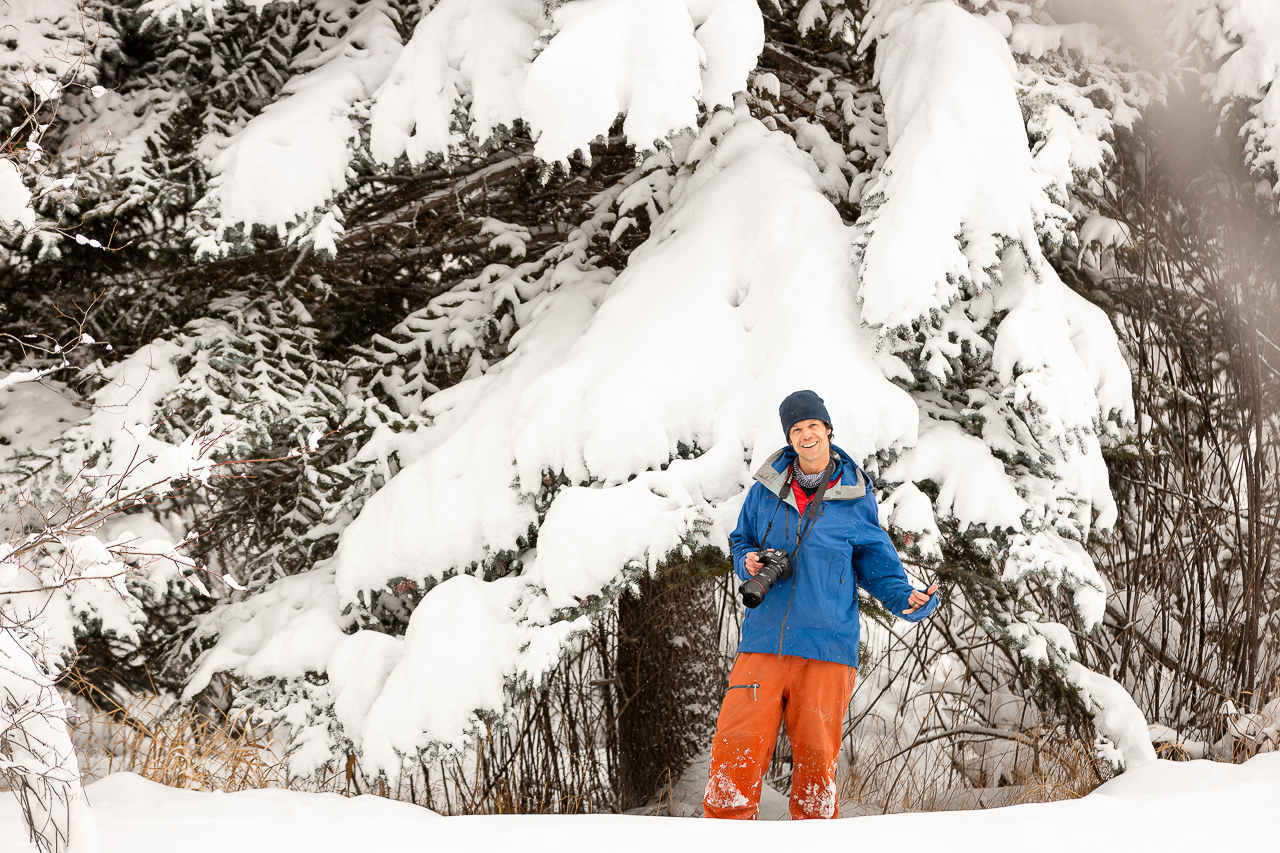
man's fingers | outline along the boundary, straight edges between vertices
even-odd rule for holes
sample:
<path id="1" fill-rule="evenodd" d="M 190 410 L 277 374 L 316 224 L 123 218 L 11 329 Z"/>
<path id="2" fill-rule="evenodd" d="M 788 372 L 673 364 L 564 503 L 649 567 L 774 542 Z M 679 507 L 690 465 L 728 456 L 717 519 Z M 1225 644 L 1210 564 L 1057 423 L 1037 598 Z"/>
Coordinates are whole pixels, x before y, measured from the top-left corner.
<path id="1" fill-rule="evenodd" d="M 905 615 L 909 615 L 926 604 L 939 587 L 938 583 L 934 583 L 926 591 L 913 590 L 909 597 L 909 603 L 913 606 L 901 612 Z"/>

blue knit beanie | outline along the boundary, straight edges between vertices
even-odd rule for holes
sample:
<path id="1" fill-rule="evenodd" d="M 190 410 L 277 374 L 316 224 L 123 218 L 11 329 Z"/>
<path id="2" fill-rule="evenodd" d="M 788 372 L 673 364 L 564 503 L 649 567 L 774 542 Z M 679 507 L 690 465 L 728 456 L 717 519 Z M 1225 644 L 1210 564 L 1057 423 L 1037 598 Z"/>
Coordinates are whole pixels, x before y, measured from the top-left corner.
<path id="1" fill-rule="evenodd" d="M 815 419 L 821 420 L 830 428 L 831 419 L 822 399 L 814 392 L 810 390 L 801 390 L 791 394 L 784 399 L 779 408 L 780 417 L 784 434 L 789 439 L 790 428 L 800 421 Z"/>

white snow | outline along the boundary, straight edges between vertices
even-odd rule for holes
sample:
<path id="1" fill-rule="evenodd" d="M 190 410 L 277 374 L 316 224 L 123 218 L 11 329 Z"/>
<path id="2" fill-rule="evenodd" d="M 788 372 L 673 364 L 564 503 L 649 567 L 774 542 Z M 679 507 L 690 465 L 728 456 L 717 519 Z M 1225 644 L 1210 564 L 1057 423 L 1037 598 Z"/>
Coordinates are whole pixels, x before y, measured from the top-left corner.
<path id="1" fill-rule="evenodd" d="M 450 126 L 455 106 L 464 97 L 470 101 L 468 132 L 483 144 L 497 127 L 527 120 L 537 139 L 536 153 L 545 160 L 561 160 L 607 132 L 618 114 L 625 113 L 624 133 L 640 150 L 696 123 L 699 102 L 708 107 L 729 103 L 733 93 L 742 90 L 763 46 L 763 23 L 757 6 L 747 0 L 583 0 L 557 6 L 549 19 L 537 0 L 442 0 L 425 15 L 384 85 L 374 94 L 370 148 L 375 158 L 386 163 L 405 153 L 414 164 L 461 141 Z"/>
<path id="2" fill-rule="evenodd" d="M 954 423 L 924 417 L 920 423 L 918 444 L 906 451 L 883 473 L 887 483 L 931 480 L 939 485 L 939 495 L 933 504 L 939 515 L 954 517 L 963 531 L 974 523 L 985 524 L 990 529 L 1007 528 L 1022 529 L 1022 515 L 1029 509 L 1026 501 L 1017 493 L 1014 483 L 1006 476 L 1003 463 L 991 455 L 989 446 L 982 439 L 967 433 Z M 918 521 L 910 529 L 925 530 L 930 522 Z"/>
<path id="3" fill-rule="evenodd" d="M 646 150 L 678 129 L 695 126 L 701 82 L 699 49 L 684 0 L 579 0 L 559 6 L 552 16 L 556 35 L 530 68 L 526 94 L 526 114 L 537 137 L 537 154 L 545 160 L 561 160 L 596 136 L 606 134 L 616 115 L 625 112 L 624 133 L 637 148 Z"/>
<path id="4" fill-rule="evenodd" d="M 1217 103 L 1233 99 L 1245 99 L 1253 102 L 1250 108 L 1251 119 L 1240 129 L 1247 141 L 1247 158 L 1255 169 L 1274 178 L 1280 162 L 1280 85 L 1275 85 L 1280 78 L 1280 6 L 1270 0 L 1216 0 L 1207 11 L 1207 18 L 1202 25 L 1201 34 L 1212 39 L 1209 45 L 1213 58 L 1223 62 L 1217 71 L 1209 76 L 1209 96 Z M 1220 30 L 1212 25 L 1220 14 Z"/>
<path id="5" fill-rule="evenodd" d="M 74 395 L 57 383 L 23 382 L 6 383 L 4 379 L 0 379 L 0 470 L 8 470 L 16 454 L 49 447 L 63 432 L 82 418 L 85 412 L 77 407 Z M 5 488 L 4 500 L 0 500 L 0 540 L 7 539 L 17 518 L 10 513 L 17 509 L 12 502 L 16 491 Z"/>
<path id="6" fill-rule="evenodd" d="M 239 225 L 265 225 L 285 236 L 298 219 L 327 204 L 333 195 L 347 187 L 348 172 L 359 130 L 352 114 L 355 102 L 368 98 L 383 81 L 402 48 L 396 28 L 398 13 L 388 0 L 373 0 L 354 8 L 343 0 L 321 0 L 316 4 L 321 14 L 343 20 L 345 32 L 314 55 L 303 55 L 295 59 L 295 68 L 308 69 L 287 81 L 280 96 L 229 140 L 210 165 L 212 190 L 202 203 L 216 210 L 219 221 L 197 241 L 197 251 L 218 254 L 221 250 L 221 229 Z M 317 248 L 330 249 L 331 241 Z M 355 11 L 350 19 L 342 12 Z"/>
<path id="7" fill-rule="evenodd" d="M 158 404 L 181 380 L 172 360 L 182 353 L 181 346 L 174 342 L 159 339 L 138 349 L 127 358 L 103 371 L 104 384 L 90 399 L 91 411 L 83 421 L 65 434 L 69 440 L 107 451 L 89 473 L 94 474 L 123 474 L 131 466 L 168 450 L 173 446 L 152 436 L 153 421 Z M 85 460 L 66 457 L 62 467 L 69 473 L 77 471 Z"/>
<path id="8" fill-rule="evenodd" d="M 984 810 L 857 817 L 835 822 L 739 822 L 623 815 L 511 815 L 442 817 L 421 807 L 372 797 L 262 790 L 221 793 L 171 789 L 123 772 L 86 787 L 104 853 L 169 853 L 178 837 L 185 853 L 222 853 L 230 846 L 243 853 L 275 853 L 280 850 L 342 853 L 359 849 L 397 850 L 421 849 L 425 838 L 436 853 L 517 849 L 534 853 L 598 853 L 602 851 L 705 851 L 711 849 L 844 849 L 852 836 L 859 847 L 892 849 L 913 838 L 928 838 L 956 853 L 988 853 L 995 839 L 1034 839 L 1035 849 L 1047 853 L 1075 853 L 1082 849 L 1157 850 L 1178 853 L 1225 848 L 1262 851 L 1271 848 L 1275 836 L 1270 816 L 1280 792 L 1280 754 L 1263 754 L 1241 765 L 1196 761 L 1180 763 L 1157 759 L 1128 771 L 1080 799 Z M 0 850 L 32 853 L 12 798 L 0 795 Z"/>
<path id="9" fill-rule="evenodd" d="M 403 641 L 405 649 L 402 665 L 396 665 L 387 676 L 385 687 L 372 704 L 365 721 L 363 744 L 365 757 L 376 767 L 394 771 L 399 765 L 398 752 L 413 754 L 419 746 L 416 731 L 436 731 L 444 743 L 460 745 L 471 726 L 473 710 L 501 708 L 504 700 L 504 679 L 520 646 L 522 630 L 509 616 L 524 582 L 521 578 L 504 578 L 489 584 L 465 574 L 443 581 L 415 608 Z"/>
<path id="10" fill-rule="evenodd" d="M 734 0 L 581 0 L 558 7 L 552 19 L 556 34 L 531 67 L 527 84 L 525 115 L 537 136 L 537 154 L 548 161 L 562 159 L 598 135 L 606 135 L 616 115 L 626 113 L 622 131 L 638 149 L 645 150 L 678 131 L 696 125 L 699 100 L 708 107 L 731 103 L 732 93 L 741 90 L 763 47 L 763 24 L 755 4 Z"/>
<path id="11" fill-rule="evenodd" d="M 345 33 L 316 56 L 299 56 L 294 65 L 303 70 L 287 83 L 280 96 L 229 140 L 207 135 L 200 145 L 204 153 L 213 145 L 211 190 L 201 204 L 212 220 L 194 231 L 197 252 L 216 255 L 228 250 L 224 232 L 237 226 L 267 226 L 292 239 L 310 239 L 319 251 L 336 251 L 336 220 L 324 212 L 334 196 L 345 188 L 358 139 L 357 113 L 369 102 L 370 153 L 386 164 L 405 154 L 416 165 L 431 155 L 443 155 L 469 135 L 484 144 L 497 128 L 525 120 L 537 138 L 537 153 L 545 160 L 559 160 L 607 132 L 619 113 L 625 114 L 624 132 L 643 149 L 697 123 L 699 106 L 725 105 L 741 89 L 763 46 L 763 21 L 751 0 L 575 0 L 550 13 L 536 0 L 443 0 L 427 10 L 407 45 L 400 44 L 396 10 L 385 0 L 354 5 L 348 0 L 320 0 L 320 13 L 346 21 Z M 193 9 L 191 0 L 146 3 L 144 9 L 166 21 Z M 461 132 L 451 125 L 460 106 L 467 116 Z"/>
<path id="12" fill-rule="evenodd" d="M 11 228 L 16 225 L 29 230 L 34 226 L 35 213 L 30 204 L 32 195 L 23 182 L 21 174 L 13 161 L 6 158 L 0 160 L 0 227 Z"/>
<path id="13" fill-rule="evenodd" d="M 1146 719 L 1124 687 L 1109 677 L 1089 670 L 1077 661 L 1068 666 L 1068 678 L 1078 688 L 1085 703 L 1095 711 L 1095 724 L 1101 737 L 1110 741 L 1113 763 L 1130 771 L 1157 760 Z"/>
<path id="14" fill-rule="evenodd" d="M 757 4 L 748 0 L 686 0 L 695 31 L 695 37 L 702 51 L 701 91 L 700 100 L 708 108 L 731 105 L 733 95 L 745 88 L 744 82 L 755 67 L 764 45 L 764 24 Z"/>
<path id="15" fill-rule="evenodd" d="M 180 94 L 165 89 L 140 88 L 122 94 L 95 86 L 92 112 L 78 121 L 79 134 L 70 136 L 63 148 L 65 156 L 73 156 L 78 147 L 100 150 L 109 156 L 113 173 L 122 176 L 140 176 L 144 167 L 148 141 L 153 140 L 180 101 Z"/>
<path id="16" fill-rule="evenodd" d="M 322 569 L 301 575 L 282 578 L 249 602 L 234 602 L 224 606 L 220 614 L 221 640 L 212 652 L 204 656 L 189 681 L 185 696 L 190 696 L 202 689 L 215 672 L 223 669 L 242 668 L 248 673 L 281 677 L 298 677 L 309 671 L 323 672 L 333 648 L 346 637 L 342 630 L 346 622 L 339 617 L 332 585 Z"/>
<path id="17" fill-rule="evenodd" d="M 36 96 L 38 104 L 45 101 L 59 98 L 61 94 L 61 84 L 56 80 L 45 78 L 36 78 L 30 82 L 30 86 L 34 95 Z"/>
<path id="18" fill-rule="evenodd" d="M 84 11 L 79 0 L 7 0 L 4 6 L 2 37 L 0 41 L 0 69 L 30 86 L 38 99 L 53 98 L 60 83 L 96 82 L 97 66 L 92 52 L 96 42 L 103 37 L 110 39 L 115 32 L 90 12 Z M 19 109 L 15 115 L 23 116 Z"/>
<path id="19" fill-rule="evenodd" d="M 13 770 L 28 783 L 26 794 L 33 822 L 45 837 L 73 837 L 69 853 L 98 853 L 96 825 L 90 814 L 78 776 L 75 753 L 66 724 L 67 704 L 53 684 L 57 654 L 40 642 L 36 625 L 17 630 L 6 625 L 0 632 L 0 693 L 5 699 L 4 717 L 0 717 L 6 752 L 0 761 L 8 779 Z M 30 850 L 25 825 L 18 813 L 16 796 L 0 791 L 0 838 L 4 850 Z M 23 830 L 16 843 L 6 836 L 6 822 Z"/>
<path id="20" fill-rule="evenodd" d="M 1033 167 L 1015 87 L 1014 64 L 1007 45 L 996 31 L 951 3 L 932 3 L 895 11 L 892 27 L 877 45 L 876 73 L 884 100 L 890 151 L 882 172 L 865 190 L 857 261 L 864 318 L 870 325 L 892 330 L 945 310 L 968 290 L 980 290 L 994 283 L 1005 243 L 1019 241 L 1039 264 L 1036 219 L 1066 215 L 1047 200 Z"/>
<path id="21" fill-rule="evenodd" d="M 212 20 L 214 11 L 222 8 L 227 5 L 228 0 L 146 0 L 138 7 L 141 13 L 167 23 L 172 23 L 191 13 L 198 11 L 204 14 L 208 19 Z M 244 4 L 259 12 L 272 0 L 244 0 Z M 282 2 L 291 2 L 291 0 L 282 0 Z"/>
<path id="22" fill-rule="evenodd" d="M 376 160 L 390 163 L 403 153 L 415 165 L 431 154 L 445 154 L 454 140 L 449 124 L 457 100 L 468 94 L 471 99 L 471 133 L 483 143 L 499 125 L 509 126 L 522 115 L 524 84 L 543 22 L 540 2 L 532 0 L 441 0 L 422 18 L 382 86 L 375 93 L 371 116 L 370 149 Z"/>

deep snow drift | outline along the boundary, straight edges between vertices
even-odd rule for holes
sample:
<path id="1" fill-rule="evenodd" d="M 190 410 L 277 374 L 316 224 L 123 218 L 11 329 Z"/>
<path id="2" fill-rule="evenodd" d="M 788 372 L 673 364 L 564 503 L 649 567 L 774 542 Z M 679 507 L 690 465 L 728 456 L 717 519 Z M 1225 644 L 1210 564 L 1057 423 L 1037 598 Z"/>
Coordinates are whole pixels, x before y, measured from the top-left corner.
<path id="1" fill-rule="evenodd" d="M 259 790 L 227 794 L 174 790 L 129 774 L 114 774 L 86 789 L 100 832 L 102 853 L 168 853 L 178 845 L 186 853 L 221 853 L 232 846 L 240 853 L 275 853 L 282 850 L 328 851 L 426 849 L 439 853 L 499 850 L 544 851 L 695 851 L 745 849 L 899 849 L 923 842 L 957 853 L 987 851 L 1000 840 L 1022 842 L 1038 851 L 1125 850 L 1196 851 L 1214 849 L 1266 850 L 1274 847 L 1273 807 L 1280 798 L 1280 754 L 1264 754 L 1242 764 L 1154 761 L 1114 779 L 1082 799 L 988 810 L 861 817 L 850 822 L 754 823 L 615 815 L 567 816 L 562 815 L 443 817 L 420 807 L 367 796 L 346 799 L 338 795 Z M 0 849 L 10 853 L 34 853 L 25 837 L 14 798 L 0 797 Z"/>

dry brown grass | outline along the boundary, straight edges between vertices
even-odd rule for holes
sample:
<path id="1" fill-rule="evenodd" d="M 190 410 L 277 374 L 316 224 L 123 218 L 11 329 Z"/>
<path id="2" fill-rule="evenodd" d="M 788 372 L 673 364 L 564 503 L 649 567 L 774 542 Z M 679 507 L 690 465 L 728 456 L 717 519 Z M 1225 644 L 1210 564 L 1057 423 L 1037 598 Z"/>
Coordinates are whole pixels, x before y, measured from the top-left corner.
<path id="1" fill-rule="evenodd" d="M 231 792 L 248 789 L 275 788 L 356 796 L 365 793 L 424 806 L 446 814 L 511 813 L 599 810 L 588 803 L 572 809 L 547 797 L 542 806 L 528 792 L 521 797 L 514 796 L 510 779 L 488 780 L 483 761 L 471 762 L 450 756 L 391 779 L 366 776 L 354 755 L 344 756 L 320 779 L 300 779 L 290 774 L 283 745 L 267 727 L 255 726 L 246 714 L 218 717 L 154 694 L 137 694 L 122 704 L 87 690 L 73 700 L 78 714 L 71 727 L 83 777 L 87 782 L 117 772 L 131 772 L 167 786 L 197 790 Z"/>
<path id="2" fill-rule="evenodd" d="M 984 743 L 998 742 L 1003 751 L 1003 769 L 997 774 L 965 760 L 964 740 L 983 740 L 960 737 L 942 749 L 902 751 L 896 739 L 890 734 L 862 744 L 857 758 L 840 780 L 840 801 L 868 814 L 990 808 L 1033 802 L 1044 802 L 1080 798 L 1102 782 L 1091 744 L 1067 738 L 1055 730 L 1035 729 L 1010 734 L 1005 738 L 986 738 Z"/>
<path id="3" fill-rule="evenodd" d="M 215 719 L 194 708 L 177 706 L 153 694 L 138 694 L 122 705 L 113 702 L 105 709 L 83 701 L 77 703 L 80 713 L 71 730 L 80 755 L 82 774 L 93 779 L 115 772 L 128 771 L 172 787 L 202 790 L 236 791 L 250 788 L 291 787 L 279 742 L 242 715 L 227 720 Z"/>

